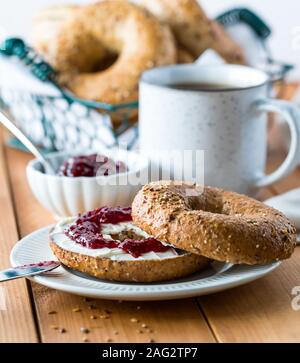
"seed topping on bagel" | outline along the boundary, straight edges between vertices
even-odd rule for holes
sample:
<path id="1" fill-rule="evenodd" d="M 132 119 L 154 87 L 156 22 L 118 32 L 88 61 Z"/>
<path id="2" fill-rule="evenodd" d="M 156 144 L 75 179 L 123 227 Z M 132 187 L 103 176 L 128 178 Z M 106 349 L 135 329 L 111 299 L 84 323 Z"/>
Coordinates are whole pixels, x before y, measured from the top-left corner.
<path id="1" fill-rule="evenodd" d="M 166 181 L 168 182 L 154 182 L 147 185 L 137 194 L 132 207 L 132 215 L 134 223 L 143 230 L 155 237 L 172 244 L 178 248 L 216 260 L 237 264 L 264 264 L 289 258 L 293 252 L 296 245 L 296 230 L 290 221 L 280 212 L 260 202 L 246 196 L 216 188 L 206 186 L 202 188 L 194 184 Z"/>

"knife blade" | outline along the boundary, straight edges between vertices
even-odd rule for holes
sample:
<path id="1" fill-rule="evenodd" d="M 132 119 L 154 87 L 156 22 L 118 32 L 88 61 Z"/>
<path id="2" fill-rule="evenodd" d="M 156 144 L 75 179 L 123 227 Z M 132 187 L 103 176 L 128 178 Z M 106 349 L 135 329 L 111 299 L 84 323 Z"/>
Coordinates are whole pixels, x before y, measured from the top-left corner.
<path id="1" fill-rule="evenodd" d="M 8 281 L 14 279 L 36 275 L 50 271 L 54 270 L 55 269 L 61 265 L 58 261 L 44 261 L 42 262 L 14 267 L 0 271 L 0 282 Z"/>

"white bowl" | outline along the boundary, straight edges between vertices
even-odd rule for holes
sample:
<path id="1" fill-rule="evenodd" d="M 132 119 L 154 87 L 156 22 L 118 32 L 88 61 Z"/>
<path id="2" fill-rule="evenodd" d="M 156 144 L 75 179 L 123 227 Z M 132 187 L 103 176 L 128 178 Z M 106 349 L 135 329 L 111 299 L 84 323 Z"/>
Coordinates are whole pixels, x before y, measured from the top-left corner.
<path id="1" fill-rule="evenodd" d="M 115 161 L 119 160 L 125 162 L 129 170 L 128 172 L 107 176 L 85 177 L 69 177 L 45 174 L 41 162 L 36 159 L 28 163 L 27 170 L 27 176 L 29 184 L 34 195 L 41 204 L 58 218 L 63 217 L 72 216 L 104 206 L 115 207 L 117 206 L 126 207 L 130 206 L 134 197 L 143 184 L 147 183 L 148 171 L 148 160 L 134 152 L 118 149 L 110 149 L 106 150 L 97 150 L 97 152 L 107 156 Z M 96 152 L 90 150 L 82 152 L 78 151 L 74 152 L 59 152 L 46 155 L 57 168 L 69 157 L 77 155 L 87 155 Z"/>

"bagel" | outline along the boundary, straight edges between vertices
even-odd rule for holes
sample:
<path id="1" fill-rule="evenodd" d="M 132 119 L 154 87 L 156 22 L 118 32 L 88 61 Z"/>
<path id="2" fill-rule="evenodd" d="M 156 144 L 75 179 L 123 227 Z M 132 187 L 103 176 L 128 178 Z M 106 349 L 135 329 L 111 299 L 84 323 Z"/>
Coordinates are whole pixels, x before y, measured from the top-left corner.
<path id="1" fill-rule="evenodd" d="M 99 101 L 111 104 L 127 103 L 138 99 L 138 82 L 143 71 L 156 66 L 172 64 L 176 63 L 177 53 L 174 37 L 168 26 L 161 24 L 156 18 L 143 8 L 120 0 L 105 1 L 82 7 L 78 10 L 72 7 L 70 12 L 65 8 L 51 10 L 56 14 L 60 12 L 56 25 L 55 35 L 50 36 L 52 41 L 47 43 L 47 47 L 43 46 L 44 41 L 36 41 L 35 47 L 43 54 L 48 62 L 58 71 L 60 83 L 68 88 L 77 96 L 84 99 Z M 116 59 L 107 69 L 97 71 L 108 54 L 109 58 Z"/>
<path id="2" fill-rule="evenodd" d="M 238 44 L 228 35 L 223 26 L 214 21 L 211 21 L 206 15 L 204 11 L 196 0 L 140 0 L 139 3 L 155 15 L 159 19 L 167 24 L 172 28 L 179 46 L 182 46 L 197 58 L 206 50 L 210 48 L 220 54 L 223 59 L 229 63 L 245 64 L 246 62 L 242 50 Z"/>
<path id="3" fill-rule="evenodd" d="M 51 42 L 55 41 L 56 35 L 60 28 L 70 17 L 73 13 L 79 9 L 79 7 L 74 5 L 57 5 L 45 8 L 41 10 L 33 17 L 31 34 L 30 35 L 30 41 L 39 52 L 45 56 L 49 55 L 49 47 Z"/>
<path id="4" fill-rule="evenodd" d="M 31 35 L 31 40 L 37 50 L 45 56 L 49 56 L 49 44 L 55 40 L 56 35 L 60 28 L 70 17 L 76 11 L 80 10 L 82 6 L 72 5 L 57 5 L 55 6 L 51 6 L 43 9 L 36 14 L 33 19 Z M 196 60 L 192 54 L 182 47 L 177 47 L 177 64 L 192 63 Z M 97 52 L 102 52 L 104 61 L 98 65 L 100 69 L 105 69 L 109 64 L 109 60 L 113 59 L 106 49 L 99 43 L 97 45 Z"/>
<path id="5" fill-rule="evenodd" d="M 78 244 L 65 235 L 65 230 L 73 223 L 75 219 L 67 219 L 60 222 L 54 227 L 50 233 L 50 246 L 57 259 L 64 265 L 72 269 L 95 277 L 100 279 L 125 282 L 154 282 L 170 280 L 182 278 L 207 267 L 210 261 L 205 257 L 177 250 L 173 252 L 142 254 L 139 258 L 135 258 L 118 248 L 111 249 L 108 253 L 105 249 L 91 249 Z M 134 229 L 135 234 L 140 234 L 140 238 L 149 236 L 130 223 L 121 223 L 116 225 L 120 234 L 121 229 L 123 234 L 122 240 L 127 232 Z M 115 240 L 122 238 L 114 236 L 112 238 Z"/>
<path id="6" fill-rule="evenodd" d="M 52 6 L 43 9 L 37 13 L 33 20 L 31 36 L 31 41 L 34 46 L 34 48 L 48 60 L 50 60 L 50 45 L 56 42 L 56 38 L 64 24 L 66 22 L 77 12 L 81 10 L 82 6 L 70 5 L 58 5 Z M 109 67 L 116 59 L 115 55 L 111 53 L 99 42 L 96 42 L 91 48 L 88 43 L 86 48 L 82 54 L 80 59 L 83 64 L 82 66 L 88 69 L 94 69 L 103 70 Z M 65 84 L 64 79 L 68 80 L 68 74 L 65 75 L 63 72 L 60 72 L 60 82 Z M 101 60 L 99 61 L 95 61 L 95 52 L 99 56 L 96 58 Z"/>
<path id="7" fill-rule="evenodd" d="M 265 264 L 289 258 L 293 252 L 296 245 L 296 231 L 294 226 L 278 211 L 260 202 L 245 196 L 215 188 L 205 186 L 202 193 L 198 192 L 199 186 L 192 184 L 184 184 L 177 182 L 155 182 L 147 185 L 138 193 L 134 200 L 132 208 L 132 216 L 134 224 L 153 236 L 186 251 L 220 261 L 236 264 Z"/>
<path id="8" fill-rule="evenodd" d="M 115 261 L 107 258 L 93 257 L 68 251 L 63 249 L 51 241 L 50 246 L 54 254 L 61 263 L 70 268 L 97 278 L 105 280 L 125 282 L 138 282 L 145 283 L 158 282 L 179 279 L 187 276 L 198 271 L 202 270 L 208 266 L 209 260 L 204 257 L 192 254 L 184 254 L 175 258 L 171 258 L 158 260 Z"/>
<path id="9" fill-rule="evenodd" d="M 177 63 L 180 64 L 190 64 L 194 62 L 195 62 L 196 58 L 188 51 L 184 48 L 182 47 L 178 47 L 177 50 Z"/>

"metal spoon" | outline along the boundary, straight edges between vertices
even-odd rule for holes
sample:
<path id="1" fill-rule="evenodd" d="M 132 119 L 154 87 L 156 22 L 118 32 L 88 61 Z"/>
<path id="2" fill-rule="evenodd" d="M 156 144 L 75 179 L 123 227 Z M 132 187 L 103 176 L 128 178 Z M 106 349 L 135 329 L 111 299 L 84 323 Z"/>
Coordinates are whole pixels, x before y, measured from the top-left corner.
<path id="1" fill-rule="evenodd" d="M 0 271 L 0 282 L 3 282 L 19 278 L 27 277 L 40 274 L 51 271 L 55 269 L 60 266 L 60 263 L 56 261 L 47 261 L 43 262 L 15 267 Z"/>
<path id="2" fill-rule="evenodd" d="M 7 117 L 4 113 L 0 112 L 0 121 L 14 136 L 18 138 L 20 142 L 22 142 L 25 147 L 41 162 L 44 168 L 44 170 L 47 174 L 54 175 L 56 174 L 54 168 L 51 164 L 51 163 L 28 138 L 19 128 L 17 128 L 15 124 L 7 118 Z"/>

